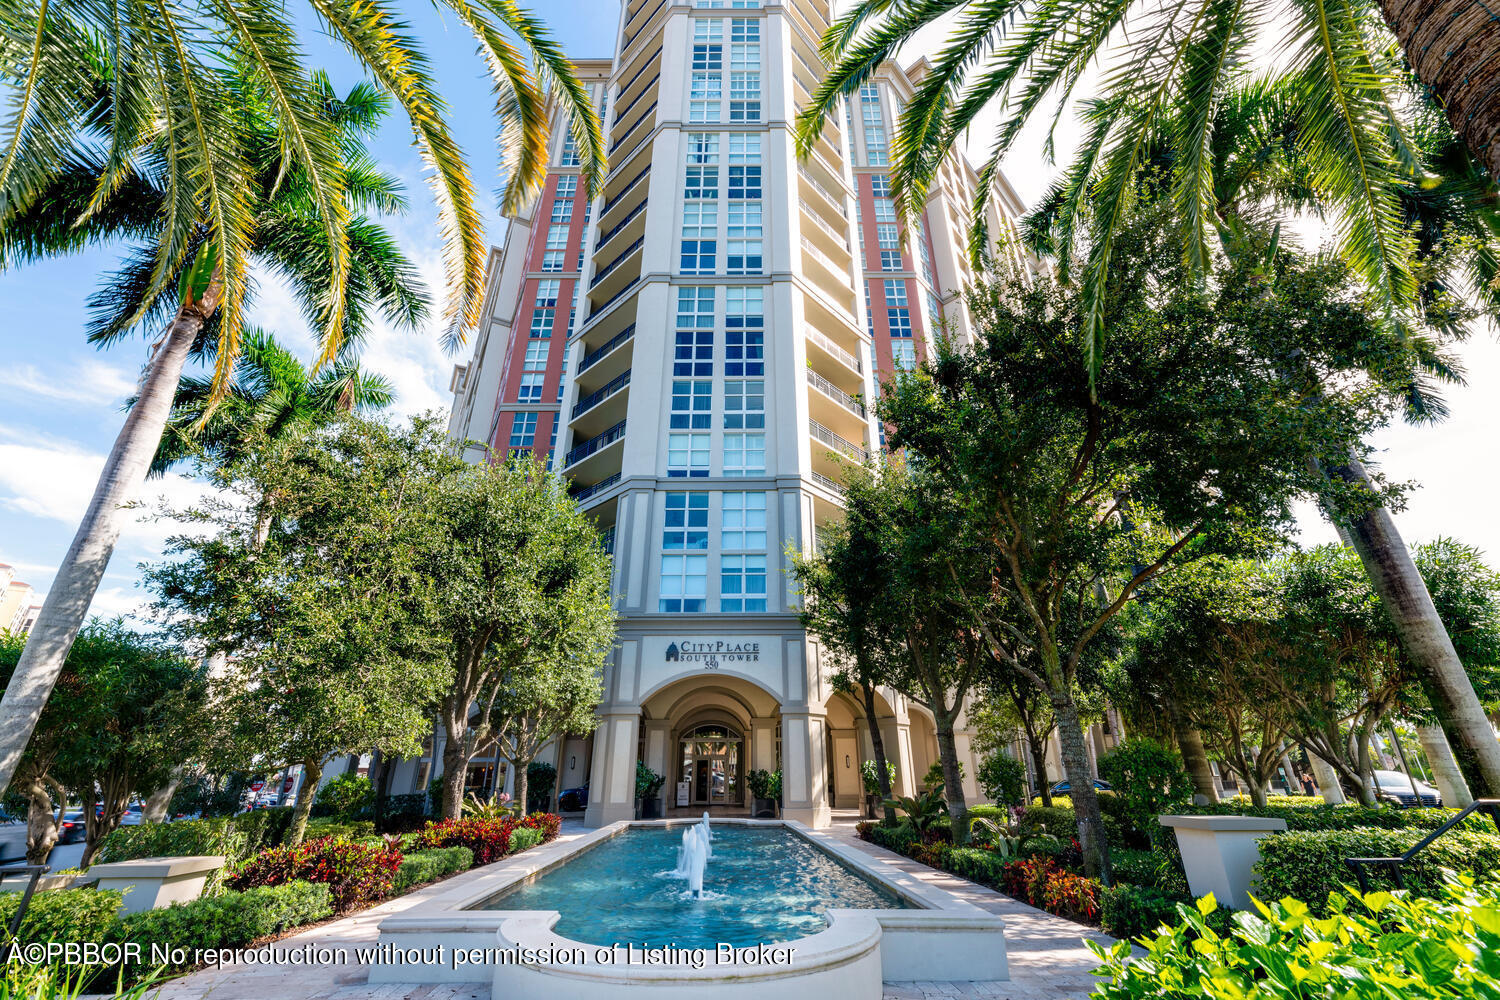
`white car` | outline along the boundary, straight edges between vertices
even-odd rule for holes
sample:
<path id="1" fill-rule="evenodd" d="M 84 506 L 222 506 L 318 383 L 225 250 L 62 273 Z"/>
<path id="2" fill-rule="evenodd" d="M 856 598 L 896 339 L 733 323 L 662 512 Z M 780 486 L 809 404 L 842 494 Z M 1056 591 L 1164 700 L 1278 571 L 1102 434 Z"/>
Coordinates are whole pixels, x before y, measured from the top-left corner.
<path id="1" fill-rule="evenodd" d="M 1373 772 L 1379 797 L 1398 801 L 1402 806 L 1411 807 L 1419 806 L 1434 807 L 1442 805 L 1441 795 L 1436 788 L 1419 780 L 1415 781 L 1416 793 L 1413 792 L 1413 779 L 1403 772 L 1391 770 L 1376 770 Z"/>

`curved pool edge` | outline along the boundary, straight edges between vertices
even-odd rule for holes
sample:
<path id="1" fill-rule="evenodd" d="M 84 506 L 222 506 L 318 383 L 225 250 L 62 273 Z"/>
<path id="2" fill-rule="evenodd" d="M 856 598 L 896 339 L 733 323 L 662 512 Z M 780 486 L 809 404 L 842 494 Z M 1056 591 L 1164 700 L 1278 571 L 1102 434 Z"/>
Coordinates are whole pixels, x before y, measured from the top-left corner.
<path id="1" fill-rule="evenodd" d="M 1003 919 L 900 869 L 896 864 L 848 846 L 836 836 L 793 820 L 723 819 L 714 823 L 784 827 L 915 906 L 910 910 L 827 910 L 828 929 L 773 946 L 795 948 L 838 930 L 832 942 L 862 925 L 874 923 L 876 985 L 872 993 L 851 993 L 847 973 L 819 972 L 814 978 L 826 1000 L 827 976 L 840 976 L 833 996 L 879 996 L 879 981 L 988 981 L 1008 978 Z M 509 920 L 533 921 L 515 926 L 516 934 L 537 934 L 535 920 L 543 920 L 548 940 L 591 950 L 599 946 L 564 939 L 551 931 L 557 911 L 481 910 L 472 907 L 542 874 L 634 826 L 677 826 L 692 820 L 621 821 L 563 840 L 555 841 L 455 877 L 441 889 L 380 922 L 377 946 L 396 950 L 397 957 L 377 958 L 370 964 L 369 983 L 490 983 L 502 968 L 493 961 L 502 929 Z M 697 1000 L 701 996 L 725 997 L 736 983 L 774 983 L 779 991 L 791 988 L 799 973 L 756 974 L 743 969 L 738 973 L 707 980 L 692 977 L 655 980 L 655 990 L 667 989 L 675 1000 Z M 596 996 L 593 986 L 604 978 L 570 979 L 560 971 L 542 972 L 546 962 L 507 967 L 545 977 L 548 1000 Z M 455 959 L 443 964 L 412 963 L 398 956 L 443 947 Z M 872 965 L 868 955 L 855 965 Z M 795 996 L 810 995 L 797 986 Z M 580 982 L 577 993 L 567 984 Z"/>

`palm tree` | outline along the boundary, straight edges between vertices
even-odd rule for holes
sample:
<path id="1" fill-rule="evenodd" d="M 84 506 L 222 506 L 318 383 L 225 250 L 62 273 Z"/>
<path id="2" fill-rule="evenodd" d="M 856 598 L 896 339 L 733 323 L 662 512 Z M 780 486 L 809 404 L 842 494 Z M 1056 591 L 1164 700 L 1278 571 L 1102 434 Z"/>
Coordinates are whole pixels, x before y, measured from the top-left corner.
<path id="1" fill-rule="evenodd" d="M 1447 353 L 1444 342 L 1465 338 L 1470 311 L 1459 300 L 1470 298 L 1491 315 L 1500 314 L 1500 202 L 1494 185 L 1431 105 L 1413 91 L 1402 102 L 1401 125 L 1412 138 L 1412 177 L 1395 187 L 1399 222 L 1412 235 L 1416 301 L 1421 322 L 1391 329 L 1391 346 L 1367 345 L 1370 363 L 1389 366 L 1393 357 L 1408 369 L 1405 418 L 1414 423 L 1435 421 L 1446 414 L 1436 383 L 1462 381 L 1462 369 Z M 1417 567 L 1388 510 L 1377 503 L 1337 522 L 1342 538 L 1357 553 L 1418 674 L 1458 766 L 1476 795 L 1500 795 L 1500 744 Z M 1296 85 L 1290 82 L 1261 80 L 1233 87 L 1214 110 L 1213 143 L 1205 152 L 1215 184 L 1209 194 L 1220 239 L 1237 253 L 1247 232 L 1274 226 L 1283 213 L 1317 211 L 1312 170 L 1298 136 L 1303 123 Z M 1074 169 L 1061 179 L 1026 223 L 1025 240 L 1035 252 L 1055 252 L 1063 262 L 1074 252 L 1079 217 L 1092 213 L 1095 180 L 1086 169 Z M 1139 175 L 1131 197 L 1172 204 L 1178 165 L 1170 133 L 1177 126 L 1169 117 L 1146 140 L 1148 170 Z M 1328 477 L 1369 496 L 1376 495 L 1367 470 L 1352 456 L 1324 470 Z"/>
<path id="2" fill-rule="evenodd" d="M 0 263 L 8 266 L 117 238 L 134 240 L 122 266 L 94 296 L 90 340 L 106 345 L 146 323 L 167 321 L 86 512 L 0 704 L 0 788 L 7 786 L 87 611 L 124 522 L 126 505 L 145 477 L 172 412 L 184 365 L 191 353 L 215 353 L 216 381 L 242 337 L 224 333 L 231 314 L 217 309 L 225 288 L 216 259 L 212 197 L 182 199 L 169 165 L 174 148 L 165 136 L 152 143 L 119 178 L 99 213 L 86 211 L 99 177 L 108 170 L 108 152 L 82 133 L 28 201 L 0 227 Z M 328 237 L 315 187 L 318 178 L 282 148 L 283 123 L 273 102 L 243 79 L 244 71 L 220 71 L 223 77 L 240 77 L 236 148 L 250 152 L 254 169 L 237 194 L 253 222 L 246 235 L 245 255 L 288 281 L 312 324 L 337 311 L 355 339 L 375 309 L 400 326 L 415 327 L 426 314 L 417 272 L 379 225 L 356 213 L 363 208 L 400 212 L 405 204 L 398 185 L 375 169 L 362 143 L 390 104 L 381 92 L 366 85 L 337 98 L 325 78 L 312 79 L 322 115 L 338 140 L 343 175 L 339 235 L 348 257 L 344 280 L 332 288 L 327 277 L 339 248 Z M 162 244 L 172 238 L 173 219 L 182 212 L 196 215 L 198 228 L 170 279 L 181 291 L 175 300 L 157 293 L 154 273 Z M 324 325 L 323 353 L 337 358 Z M 210 387 L 207 410 L 222 391 Z"/>
<path id="3" fill-rule="evenodd" d="M 1276 75 L 1296 91 L 1296 138 L 1309 188 L 1331 217 L 1344 257 L 1394 315 L 1415 305 L 1412 236 L 1402 225 L 1399 189 L 1414 176 L 1413 137 L 1396 109 L 1405 81 L 1373 0 L 1288 0 L 1266 5 L 1234 0 L 1036 0 L 861 0 L 826 31 L 820 51 L 832 67 L 798 118 L 798 152 L 809 152 L 830 113 L 921 29 L 951 16 L 953 31 L 900 115 L 892 149 L 891 178 L 898 209 L 909 217 L 919 209 L 943 159 L 987 107 L 996 106 L 1003 112 L 975 196 L 970 250 L 976 261 L 988 246 L 981 215 L 1002 160 L 1039 109 L 1054 106 L 1052 125 L 1076 109 L 1083 125 L 1074 171 L 1087 177 L 1093 203 L 1081 284 L 1091 362 L 1097 370 L 1103 337 L 1105 280 L 1117 236 L 1130 210 L 1138 176 L 1157 141 L 1169 144 L 1175 164 L 1171 194 L 1183 231 L 1184 253 L 1198 275 L 1205 272 L 1213 231 L 1215 109 L 1262 52 L 1277 53 Z M 1075 100 L 1075 90 L 1087 68 L 1103 63 L 1100 96 Z M 1500 93 L 1492 88 L 1487 99 L 1497 107 L 1490 126 L 1500 128 Z M 1428 0 L 1410 5 L 1419 12 L 1439 6 Z M 1492 43 L 1489 58 L 1500 63 L 1500 52 Z"/>

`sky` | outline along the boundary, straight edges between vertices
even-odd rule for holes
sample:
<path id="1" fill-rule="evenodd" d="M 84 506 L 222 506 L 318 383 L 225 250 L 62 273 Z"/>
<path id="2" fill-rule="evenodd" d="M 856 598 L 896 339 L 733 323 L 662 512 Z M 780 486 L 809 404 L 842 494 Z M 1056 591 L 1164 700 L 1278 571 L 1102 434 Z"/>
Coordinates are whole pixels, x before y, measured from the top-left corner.
<path id="1" fill-rule="evenodd" d="M 87 298 L 119 258 L 117 245 L 0 274 L 0 559 L 43 594 L 70 542 L 122 420 L 121 404 L 134 388 L 150 340 L 140 336 L 97 351 L 83 339 Z M 1461 350 L 1468 370 L 1468 386 L 1448 390 L 1451 417 L 1438 427 L 1396 427 L 1375 436 L 1376 460 L 1391 478 L 1415 484 L 1396 521 L 1408 542 L 1453 536 L 1500 558 L 1500 521 L 1490 513 L 1499 474 L 1494 461 L 1500 424 L 1500 348 L 1492 331 L 1482 330 Z M 450 123 L 484 194 L 486 237 L 497 245 L 505 230 L 493 197 L 498 184 L 489 80 L 464 28 L 436 15 L 428 5 L 410 5 L 413 28 L 427 49 L 439 87 L 451 106 Z M 362 363 L 393 381 L 399 415 L 448 407 L 451 366 L 467 359 L 467 349 L 445 354 L 435 321 L 427 329 L 407 333 L 382 325 L 369 338 Z M 404 118 L 397 113 L 388 120 L 372 147 L 383 168 L 403 180 L 412 206 L 407 216 L 384 220 L 434 290 L 441 287 L 440 240 L 423 169 Z M 172 524 L 140 515 L 127 525 L 90 612 L 102 616 L 137 613 L 149 597 L 139 586 L 139 564 L 158 560 Z M 577 59 L 610 54 L 619 9 L 615 0 L 532 0 L 566 51 Z M 310 359 L 314 342 L 285 288 L 263 279 L 249 318 Z M 1024 200 L 1041 196 L 1054 170 L 1042 160 L 1040 129 L 1029 129 L 1005 165 L 1007 175 Z M 328 69 L 337 87 L 346 87 L 361 77 L 355 65 L 309 18 L 301 25 L 309 65 Z M 179 474 L 146 483 L 141 510 L 187 503 L 200 493 L 199 485 Z M 1334 541 L 1334 533 L 1310 508 L 1301 515 L 1303 544 Z M 902 59 L 907 62 L 941 37 L 929 32 Z M 988 144 L 982 124 L 971 138 L 978 150 Z M 1060 132 L 1060 156 L 1066 156 L 1071 130 Z"/>

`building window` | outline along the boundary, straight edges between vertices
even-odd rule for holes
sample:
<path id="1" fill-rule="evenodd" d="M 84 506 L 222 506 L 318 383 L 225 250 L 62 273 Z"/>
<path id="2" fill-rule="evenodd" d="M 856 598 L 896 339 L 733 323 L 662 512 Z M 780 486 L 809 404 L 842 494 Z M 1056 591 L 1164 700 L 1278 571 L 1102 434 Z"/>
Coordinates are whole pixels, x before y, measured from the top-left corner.
<path id="1" fill-rule="evenodd" d="M 581 164 L 572 132 L 567 132 L 565 136 L 561 153 L 560 166 L 565 167 L 577 167 Z"/>
<path id="2" fill-rule="evenodd" d="M 759 201 L 749 202 L 732 202 L 728 207 L 728 219 L 726 265 L 726 274 L 759 274 L 762 270 L 762 207 Z"/>
<path id="3" fill-rule="evenodd" d="M 732 19 L 731 24 L 730 99 L 730 122 L 759 121 L 761 112 L 760 93 L 760 21 L 753 19 Z"/>
<path id="4" fill-rule="evenodd" d="M 715 288 L 691 286 L 679 288 L 672 375 L 679 377 L 710 377 L 713 373 L 713 337 Z"/>
<path id="5" fill-rule="evenodd" d="M 705 478 L 709 475 L 710 467 L 711 435 L 707 433 L 685 433 L 668 434 L 668 448 L 667 475 L 672 478 Z"/>
<path id="6" fill-rule="evenodd" d="M 523 371 L 545 371 L 549 354 L 550 342 L 547 338 L 527 341 L 523 365 Z"/>
<path id="7" fill-rule="evenodd" d="M 713 274 L 716 268 L 717 202 L 690 202 L 683 205 L 683 217 L 680 268 L 682 274 Z"/>
<path id="8" fill-rule="evenodd" d="M 766 493 L 762 492 L 724 492 L 722 506 L 721 548 L 727 551 L 765 551 L 767 541 Z"/>
<path id="9" fill-rule="evenodd" d="M 933 271 L 932 262 L 928 239 L 928 233 L 925 216 L 920 219 L 920 227 L 917 239 L 923 280 L 931 287 L 936 287 Z"/>
<path id="10" fill-rule="evenodd" d="M 671 393 L 671 409 L 669 425 L 672 429 L 687 430 L 707 430 L 711 425 L 712 394 L 713 384 L 710 379 L 673 379 Z"/>
<path id="11" fill-rule="evenodd" d="M 906 284 L 903 279 L 884 279 L 884 286 L 889 332 L 892 337 L 909 338 L 913 335 Z"/>
<path id="12" fill-rule="evenodd" d="M 662 547 L 664 551 L 706 551 L 708 547 L 708 510 L 709 494 L 701 492 L 666 492 L 665 497 L 665 515 Z"/>
<path id="13" fill-rule="evenodd" d="M 530 450 L 534 444 L 538 416 L 537 412 L 520 412 L 513 415 L 509 444 L 510 449 L 521 449 Z"/>
<path id="14" fill-rule="evenodd" d="M 570 222 L 572 217 L 573 203 L 572 199 L 554 198 L 551 209 L 550 223 L 555 224 L 565 224 Z"/>
<path id="15" fill-rule="evenodd" d="M 727 477 L 738 477 L 765 474 L 765 436 L 764 432 L 748 433 L 725 432 L 724 437 L 724 467 L 723 474 Z"/>
<path id="16" fill-rule="evenodd" d="M 719 122 L 720 118 L 720 102 L 722 97 L 723 73 L 722 20 L 695 19 L 689 94 L 689 121 L 701 123 Z"/>
<path id="17" fill-rule="evenodd" d="M 532 403 L 541 402 L 544 388 L 545 373 L 522 373 L 518 397 L 518 401 Z"/>
<path id="18" fill-rule="evenodd" d="M 888 162 L 886 138 L 877 84 L 867 83 L 860 86 L 861 111 L 864 130 L 867 164 L 874 166 L 884 165 Z"/>
<path id="19" fill-rule="evenodd" d="M 566 251 L 552 250 L 554 251 L 544 251 L 541 270 L 545 272 L 559 272 L 563 270 L 566 255 Z"/>
<path id="20" fill-rule="evenodd" d="M 668 612 L 692 613 L 705 611 L 707 604 L 707 554 L 668 554 L 664 553 L 661 558 L 661 586 L 658 611 Z"/>
<path id="21" fill-rule="evenodd" d="M 766 556 L 762 554 L 727 554 L 721 556 L 720 606 L 723 612 L 763 612 L 767 610 L 766 585 Z"/>
<path id="22" fill-rule="evenodd" d="M 729 377 L 764 376 L 764 289 L 760 287 L 730 287 L 727 293 L 725 376 Z"/>
<path id="23" fill-rule="evenodd" d="M 601 546 L 604 552 L 609 555 L 613 555 L 615 548 L 615 541 L 616 525 L 610 525 L 601 532 L 600 539 Z"/>
<path id="24" fill-rule="evenodd" d="M 914 340 L 908 339 L 892 339 L 891 344 L 893 367 L 898 370 L 913 370 L 916 366 L 916 348 Z"/>
<path id="25" fill-rule="evenodd" d="M 765 425 L 764 379 L 727 379 L 725 383 L 725 397 L 723 425 L 726 429 L 742 430 L 751 429 L 763 429 Z"/>
<path id="26" fill-rule="evenodd" d="M 759 135 L 731 135 L 730 140 L 728 178 L 728 198 L 733 199 L 760 199 L 762 195 L 761 145 Z"/>
<path id="27" fill-rule="evenodd" d="M 688 137 L 688 146 L 686 176 L 684 195 L 685 199 L 718 199 L 718 135 L 706 133 L 690 133 Z"/>
<path id="28" fill-rule="evenodd" d="M 534 307 L 528 335 L 533 338 L 550 338 L 554 322 L 560 284 L 555 278 L 537 281 Z"/>
<path id="29" fill-rule="evenodd" d="M 573 198 L 576 194 L 577 183 L 578 179 L 576 175 L 562 175 L 557 178 L 555 193 L 555 197 L 560 198 Z"/>

